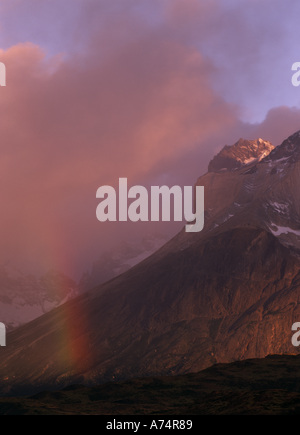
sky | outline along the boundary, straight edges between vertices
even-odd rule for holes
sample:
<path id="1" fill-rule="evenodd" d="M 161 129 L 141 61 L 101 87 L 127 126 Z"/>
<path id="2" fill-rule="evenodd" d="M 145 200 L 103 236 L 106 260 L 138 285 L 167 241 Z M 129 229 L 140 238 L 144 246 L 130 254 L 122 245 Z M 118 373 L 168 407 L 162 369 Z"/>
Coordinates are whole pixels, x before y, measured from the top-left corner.
<path id="1" fill-rule="evenodd" d="M 7 86 L 0 88 L 0 149 L 1 237 L 0 262 L 13 262 L 29 269 L 59 269 L 77 277 L 98 255 L 125 240 L 138 240 L 148 234 L 163 232 L 168 238 L 177 231 L 179 225 L 161 224 L 101 224 L 96 219 L 96 190 L 103 185 L 117 186 L 119 177 L 127 177 L 132 185 L 193 185 L 198 177 L 206 172 L 209 161 L 224 145 L 234 143 L 241 137 L 248 139 L 263 138 L 277 145 L 300 128 L 300 89 L 292 87 L 292 63 L 300 61 L 299 30 L 300 3 L 296 0 L 94 0 L 0 0 L 0 59 L 7 67 Z"/>

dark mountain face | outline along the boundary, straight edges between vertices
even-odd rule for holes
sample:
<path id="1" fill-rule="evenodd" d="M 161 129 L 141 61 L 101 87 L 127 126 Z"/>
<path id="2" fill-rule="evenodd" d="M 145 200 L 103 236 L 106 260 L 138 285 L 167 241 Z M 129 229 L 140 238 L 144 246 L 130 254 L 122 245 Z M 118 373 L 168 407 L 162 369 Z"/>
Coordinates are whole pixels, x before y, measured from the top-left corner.
<path id="1" fill-rule="evenodd" d="M 84 383 L 89 384 L 140 376 L 181 374 L 198 371 L 217 363 L 260 357 L 276 353 L 298 353 L 291 343 L 291 326 L 300 319 L 300 270 L 299 247 L 300 223 L 299 162 L 289 163 L 268 157 L 261 160 L 255 153 L 255 161 L 234 171 L 210 172 L 197 181 L 206 188 L 206 219 L 204 232 L 197 234 L 188 234 L 183 231 L 155 254 L 128 272 L 91 292 L 64 305 L 9 335 L 7 348 L 0 348 L 0 390 L 2 394 L 33 392 L 46 388 L 56 389 L 72 383 Z"/>
<path id="2" fill-rule="evenodd" d="M 281 146 L 274 149 L 267 160 L 271 162 L 277 161 L 281 161 L 287 163 L 294 163 L 300 160 L 300 131 L 293 135 L 283 142 Z"/>

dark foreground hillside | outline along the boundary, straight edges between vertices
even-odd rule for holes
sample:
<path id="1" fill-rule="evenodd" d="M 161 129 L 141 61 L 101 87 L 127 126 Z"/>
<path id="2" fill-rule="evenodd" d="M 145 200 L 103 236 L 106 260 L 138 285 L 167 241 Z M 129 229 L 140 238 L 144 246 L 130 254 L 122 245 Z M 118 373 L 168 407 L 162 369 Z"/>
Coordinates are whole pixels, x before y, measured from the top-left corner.
<path id="1" fill-rule="evenodd" d="M 300 357 L 286 356 L 273 356 L 260 360 L 251 360 L 223 365 L 217 365 L 200 373 L 174 377 L 141 378 L 125 382 L 107 384 L 97 387 L 89 388 L 82 386 L 70 387 L 59 392 L 43 392 L 29 398 L 6 398 L 0 399 L 0 415 L 35 415 L 39 414 L 62 415 L 86 414 L 111 415 L 234 415 L 291 415 L 300 414 Z"/>

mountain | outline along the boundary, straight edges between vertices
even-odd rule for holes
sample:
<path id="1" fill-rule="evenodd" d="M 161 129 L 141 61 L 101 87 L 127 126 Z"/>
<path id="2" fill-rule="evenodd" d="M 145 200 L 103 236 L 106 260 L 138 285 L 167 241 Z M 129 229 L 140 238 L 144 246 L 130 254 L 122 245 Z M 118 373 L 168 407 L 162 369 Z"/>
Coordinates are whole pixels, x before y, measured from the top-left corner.
<path id="1" fill-rule="evenodd" d="M 205 186 L 206 194 L 206 231 L 212 232 L 220 227 L 222 231 L 229 226 L 231 228 L 250 225 L 261 228 L 271 233 L 285 246 L 292 250 L 300 248 L 299 242 L 300 230 L 300 192 L 297 188 L 298 184 L 300 165 L 300 133 L 296 133 L 289 138 L 280 146 L 274 149 L 270 145 L 268 155 L 265 156 L 264 146 L 262 150 L 264 158 L 259 162 L 260 158 L 251 164 L 243 164 L 239 170 L 229 169 L 223 172 L 212 171 L 200 178 L 196 184 Z M 247 141 L 240 140 L 238 143 L 242 144 L 242 153 L 236 151 L 237 144 L 234 145 L 232 154 L 246 154 L 251 151 L 251 146 L 245 151 L 244 145 Z"/>
<path id="2" fill-rule="evenodd" d="M 180 376 L 166 377 L 151 377 L 135 379 L 124 382 L 115 382 L 89 388 L 81 385 L 76 385 L 66 388 L 61 391 L 50 392 L 44 391 L 30 397 L 12 398 L 0 398 L 0 415 L 111 415 L 115 416 L 133 415 L 154 416 L 160 415 L 177 416 L 184 415 L 188 416 L 197 415 L 300 415 L 300 387 L 297 378 L 300 368 L 300 357 L 284 356 L 274 356 L 263 359 L 250 360 L 228 364 L 217 365 L 199 373 Z M 150 424 L 153 417 L 149 419 Z"/>
<path id="3" fill-rule="evenodd" d="M 197 234 L 190 234 L 183 231 L 153 255 L 124 274 L 73 300 L 8 335 L 8 346 L 0 349 L 0 392 L 7 395 L 36 392 L 45 389 L 58 389 L 74 383 L 92 384 L 141 376 L 176 375 L 197 372 L 218 363 L 226 363 L 252 358 L 263 358 L 270 354 L 299 353 L 291 344 L 291 326 L 300 319 L 300 237 L 300 193 L 298 187 L 300 172 L 300 153 L 299 134 L 295 134 L 276 149 L 271 148 L 267 156 L 264 146 L 260 157 L 254 149 L 251 157 L 251 141 L 246 154 L 252 162 L 245 161 L 239 168 L 229 167 L 221 171 L 212 169 L 198 180 L 197 184 L 205 186 L 205 230 Z M 237 143 L 232 149 L 237 152 Z"/>
<path id="4" fill-rule="evenodd" d="M 233 170 L 238 169 L 244 166 L 252 163 L 261 161 L 265 157 L 269 155 L 271 151 L 273 151 L 275 147 L 268 141 L 265 141 L 261 138 L 253 141 L 247 140 L 241 138 L 237 143 L 232 146 L 225 146 L 218 155 L 216 155 L 209 165 L 209 172 L 217 172 L 225 170 Z"/>
<path id="5" fill-rule="evenodd" d="M 0 314 L 1 320 L 6 326 L 8 330 L 14 329 L 39 317 L 73 298 L 79 294 L 78 288 L 75 282 L 61 273 L 55 271 L 51 271 L 38 278 L 33 275 L 29 275 L 7 266 L 2 266 L 0 269 Z"/>

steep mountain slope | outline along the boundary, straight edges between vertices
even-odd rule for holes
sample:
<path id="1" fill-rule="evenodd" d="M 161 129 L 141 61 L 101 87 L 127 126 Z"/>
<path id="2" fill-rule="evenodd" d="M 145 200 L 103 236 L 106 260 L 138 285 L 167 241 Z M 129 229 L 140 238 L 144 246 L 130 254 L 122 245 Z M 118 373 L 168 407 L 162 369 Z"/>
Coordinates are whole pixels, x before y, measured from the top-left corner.
<path id="1" fill-rule="evenodd" d="M 291 345 L 291 325 L 300 319 L 300 267 L 299 248 L 300 194 L 298 186 L 300 162 L 295 156 L 299 152 L 298 133 L 262 160 L 254 153 L 255 163 L 244 162 L 239 169 L 208 173 L 197 181 L 206 188 L 206 219 L 204 232 L 197 234 L 181 233 L 151 257 L 121 276 L 8 335 L 8 348 L 0 348 L 0 391 L 4 394 L 36 391 L 46 388 L 58 388 L 73 383 L 93 383 L 139 376 L 160 375 L 173 375 L 199 371 L 216 363 L 261 357 L 275 353 L 298 353 Z"/>

